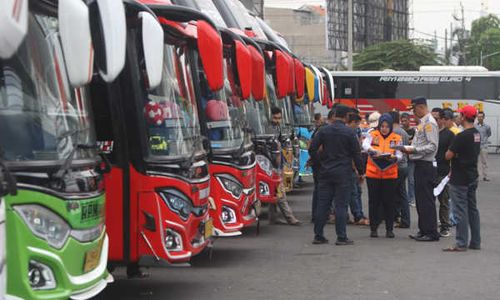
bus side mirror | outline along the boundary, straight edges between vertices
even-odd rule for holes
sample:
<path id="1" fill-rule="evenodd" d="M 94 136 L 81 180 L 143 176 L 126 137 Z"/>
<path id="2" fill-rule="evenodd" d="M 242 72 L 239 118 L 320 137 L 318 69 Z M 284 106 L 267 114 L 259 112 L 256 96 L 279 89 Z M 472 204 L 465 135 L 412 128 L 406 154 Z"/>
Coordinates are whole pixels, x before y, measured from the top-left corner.
<path id="1" fill-rule="evenodd" d="M 315 74 L 311 69 L 310 67 L 306 67 L 305 70 L 306 86 L 308 97 L 311 100 L 309 101 L 315 102 L 317 97 L 315 87 Z"/>
<path id="2" fill-rule="evenodd" d="M 125 64 L 126 46 L 126 23 L 124 6 L 121 0 L 96 0 L 89 5 L 90 15 L 90 22 L 92 37 L 95 53 L 96 64 L 102 78 L 107 82 L 112 82 L 121 72 Z M 59 1 L 59 3 L 67 1 Z"/>
<path id="3" fill-rule="evenodd" d="M 288 88 L 288 95 L 292 95 L 294 94 L 296 90 L 295 85 L 295 66 L 293 60 L 293 59 L 288 53 L 284 53 L 287 60 L 288 65 L 289 69 L 288 77 L 289 81 Z"/>
<path id="4" fill-rule="evenodd" d="M 257 101 L 261 101 L 265 96 L 265 63 L 264 58 L 261 53 L 261 52 L 252 46 L 249 47 L 250 51 L 252 55 L 252 92 L 253 98 Z"/>
<path id="5" fill-rule="evenodd" d="M 224 83 L 223 70 L 223 47 L 222 40 L 218 31 L 211 26 L 208 22 L 201 20 L 197 21 L 197 43 L 200 56 L 203 67 L 208 83 L 209 87 L 212 91 L 216 91 L 222 88 Z"/>
<path id="6" fill-rule="evenodd" d="M 289 91 L 289 83 L 290 85 L 289 76 L 290 67 L 289 69 L 289 63 L 284 53 L 278 50 L 275 50 L 274 53 L 275 62 L 275 66 L 276 94 L 279 99 L 286 97 Z"/>
<path id="7" fill-rule="evenodd" d="M 302 99 L 304 95 L 305 87 L 305 69 L 303 64 L 296 58 L 294 59 L 295 71 L 295 75 L 296 95 L 297 99 Z"/>
<path id="8" fill-rule="evenodd" d="M 250 52 L 248 48 L 244 44 L 239 41 L 235 41 L 236 60 L 236 64 L 237 68 L 239 81 L 241 89 L 242 97 L 243 99 L 247 99 L 251 96 L 252 82 L 252 57 Z"/>
<path id="9" fill-rule="evenodd" d="M 149 88 L 152 89 L 156 87 L 161 83 L 163 67 L 164 37 L 164 33 L 161 26 L 154 16 L 147 12 L 140 12 L 139 16 L 142 26 L 142 40 L 144 57 Z"/>
<path id="10" fill-rule="evenodd" d="M 67 70 L 69 81 L 73 87 L 79 87 L 90 82 L 93 72 L 93 65 L 94 61 L 89 20 L 89 8 L 81 0 L 68 0 L 64 1 L 59 1 L 58 7 L 59 29 L 61 42 L 65 60 L 67 65 Z"/>
<path id="11" fill-rule="evenodd" d="M 4 59 L 8 59 L 15 53 L 27 34 L 28 18 L 28 1 L 8 0 L 2 0 L 0 4 L 0 58 Z"/>

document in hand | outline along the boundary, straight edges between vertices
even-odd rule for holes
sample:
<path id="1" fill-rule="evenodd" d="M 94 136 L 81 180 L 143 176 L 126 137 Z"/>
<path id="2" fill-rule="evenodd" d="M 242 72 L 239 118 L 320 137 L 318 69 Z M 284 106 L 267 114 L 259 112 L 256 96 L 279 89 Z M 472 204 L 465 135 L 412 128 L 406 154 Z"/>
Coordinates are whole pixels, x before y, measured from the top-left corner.
<path id="1" fill-rule="evenodd" d="M 435 197 L 439 196 L 441 194 L 445 187 L 448 183 L 450 179 L 449 176 L 445 176 L 447 177 L 444 177 L 437 187 L 434 188 L 433 193 Z"/>

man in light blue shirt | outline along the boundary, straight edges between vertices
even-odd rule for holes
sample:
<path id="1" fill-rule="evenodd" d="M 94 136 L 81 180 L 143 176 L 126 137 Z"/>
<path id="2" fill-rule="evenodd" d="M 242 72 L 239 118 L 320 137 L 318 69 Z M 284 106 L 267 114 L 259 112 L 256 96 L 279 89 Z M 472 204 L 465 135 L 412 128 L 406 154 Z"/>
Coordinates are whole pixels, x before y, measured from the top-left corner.
<path id="1" fill-rule="evenodd" d="M 487 171 L 488 149 L 489 142 L 488 140 L 491 135 L 491 129 L 489 125 L 484 123 L 485 116 L 485 112 L 479 112 L 477 116 L 477 123 L 475 126 L 479 132 L 481 137 L 481 146 L 479 158 L 479 164 L 483 178 L 484 181 L 490 181 L 488 177 Z"/>

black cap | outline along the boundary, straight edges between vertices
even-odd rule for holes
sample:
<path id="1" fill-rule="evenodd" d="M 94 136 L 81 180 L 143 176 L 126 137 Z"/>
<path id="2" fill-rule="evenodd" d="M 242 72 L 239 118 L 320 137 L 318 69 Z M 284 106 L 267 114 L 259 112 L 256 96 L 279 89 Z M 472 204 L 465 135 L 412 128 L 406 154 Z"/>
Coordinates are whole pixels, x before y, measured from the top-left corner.
<path id="1" fill-rule="evenodd" d="M 447 120 L 450 120 L 454 118 L 454 114 L 453 111 L 449 110 L 450 109 L 445 109 L 440 112 L 440 117 Z"/>
<path id="2" fill-rule="evenodd" d="M 427 105 L 427 100 L 426 98 L 422 96 L 417 96 L 419 97 L 416 97 L 411 100 L 411 104 L 408 108 L 408 109 L 412 109 L 414 106 L 422 104 Z"/>

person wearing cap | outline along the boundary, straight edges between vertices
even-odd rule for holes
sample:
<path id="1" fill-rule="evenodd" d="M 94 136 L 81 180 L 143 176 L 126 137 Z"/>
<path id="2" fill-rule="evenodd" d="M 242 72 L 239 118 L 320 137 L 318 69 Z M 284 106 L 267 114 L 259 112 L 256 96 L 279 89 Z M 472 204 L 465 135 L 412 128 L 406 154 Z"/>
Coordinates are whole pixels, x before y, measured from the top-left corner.
<path id="1" fill-rule="evenodd" d="M 479 159 L 480 157 L 480 164 L 482 172 L 483 181 L 490 181 L 488 177 L 487 171 L 488 149 L 488 144 L 489 144 L 488 140 L 491 135 L 491 129 L 489 125 L 484 123 L 485 116 L 485 112 L 478 112 L 477 119 L 477 124 L 475 125 L 476 129 L 480 132 L 481 136 L 481 149 Z"/>
<path id="2" fill-rule="evenodd" d="M 377 128 L 379 124 L 379 120 L 381 116 L 382 115 L 378 112 L 374 112 L 369 115 L 368 120 L 369 128 L 371 129 L 375 129 Z"/>
<path id="3" fill-rule="evenodd" d="M 398 163 L 402 158 L 402 154 L 399 150 L 395 150 L 395 146 L 402 146 L 401 136 L 393 132 L 393 120 L 390 114 L 385 113 L 380 117 L 378 127 L 370 132 L 369 136 L 363 141 L 363 149 L 369 153 L 366 169 L 366 174 L 368 189 L 370 226 L 371 230 L 370 237 L 378 237 L 377 229 L 382 220 L 382 210 L 386 229 L 386 238 L 395 238 L 393 230 L 395 215 L 395 197 L 397 188 L 398 170 Z"/>
<path id="4" fill-rule="evenodd" d="M 454 213 L 457 219 L 455 245 L 442 250 L 448 252 L 459 252 L 466 251 L 467 248 L 477 250 L 481 249 L 480 222 L 480 215 L 477 206 L 477 202 L 476 193 L 478 185 L 478 179 L 479 175 L 477 166 L 478 158 L 481 146 L 481 137 L 480 133 L 474 126 L 474 122 L 478 112 L 474 106 L 466 105 L 459 111 L 461 115 L 461 124 L 464 130 L 456 136 L 445 156 L 447 160 L 451 160 L 450 192 L 454 203 L 453 207 Z M 471 235 L 469 241 L 469 228 Z"/>
<path id="5" fill-rule="evenodd" d="M 438 149 L 439 133 L 438 125 L 436 121 L 429 111 L 426 98 L 422 97 L 417 97 L 411 100 L 411 107 L 415 116 L 421 120 L 416 130 L 415 136 L 412 142 L 411 146 L 404 146 L 404 151 L 410 155 L 410 159 L 415 163 L 415 172 L 414 170 L 416 206 L 418 215 L 418 224 L 419 232 L 415 235 L 409 236 L 417 241 L 438 241 L 440 237 L 437 227 L 437 218 L 435 200 L 433 191 L 437 175 L 437 171 L 435 165 L 435 157 Z"/>
<path id="6" fill-rule="evenodd" d="M 309 151 L 311 158 L 319 161 L 320 167 L 318 190 L 319 196 L 317 205 L 314 215 L 315 222 L 314 227 L 314 235 L 313 244 L 324 244 L 329 242 L 324 235 L 324 227 L 330 210 L 332 198 L 334 202 L 336 217 L 335 225 L 337 238 L 336 245 L 352 245 L 353 241 L 348 238 L 346 230 L 347 218 L 347 207 L 351 194 L 351 190 L 352 186 L 351 181 L 353 171 L 352 166 L 353 162 L 360 176 L 360 181 L 364 176 L 364 171 L 361 158 L 359 142 L 355 131 L 345 125 L 345 119 L 352 110 L 344 105 L 338 105 L 335 109 L 335 119 L 333 124 L 325 126 L 317 133 L 311 143 Z M 320 155 L 319 148 L 323 148 Z"/>
<path id="7" fill-rule="evenodd" d="M 436 182 L 441 182 L 445 177 L 449 175 L 450 169 L 450 162 L 445 159 L 445 154 L 451 145 L 455 137 L 452 131 L 444 125 L 453 119 L 453 114 L 450 110 L 440 109 L 437 121 L 439 126 L 439 139 L 438 150 L 436 155 L 437 171 L 438 178 Z M 451 227 L 450 218 L 450 205 L 449 188 L 447 184 L 439 195 L 438 194 L 439 206 L 440 236 L 447 237 L 450 235 L 449 231 Z"/>

